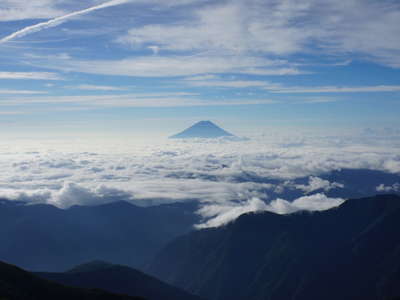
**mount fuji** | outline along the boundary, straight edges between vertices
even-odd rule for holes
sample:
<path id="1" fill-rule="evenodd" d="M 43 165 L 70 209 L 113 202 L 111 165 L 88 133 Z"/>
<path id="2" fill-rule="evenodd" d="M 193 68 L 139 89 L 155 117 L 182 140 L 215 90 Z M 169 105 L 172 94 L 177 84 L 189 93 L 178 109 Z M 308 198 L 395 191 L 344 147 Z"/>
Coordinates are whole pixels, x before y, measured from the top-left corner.
<path id="1" fill-rule="evenodd" d="M 230 137 L 234 137 L 234 135 L 226 131 L 210 121 L 200 121 L 183 131 L 177 134 L 170 137 L 171 138 L 175 139 L 176 138 L 207 138 Z"/>

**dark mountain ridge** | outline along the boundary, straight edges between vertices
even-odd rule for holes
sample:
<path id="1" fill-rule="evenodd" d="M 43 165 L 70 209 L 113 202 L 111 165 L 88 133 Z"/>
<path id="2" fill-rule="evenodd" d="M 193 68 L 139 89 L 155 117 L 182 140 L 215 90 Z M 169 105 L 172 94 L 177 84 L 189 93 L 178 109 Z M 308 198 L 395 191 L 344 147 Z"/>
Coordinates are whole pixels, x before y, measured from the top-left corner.
<path id="1" fill-rule="evenodd" d="M 381 195 L 374 197 L 349 200 L 337 208 L 321 212 L 301 212 L 289 215 L 279 215 L 267 212 L 245 214 L 232 223 L 222 227 L 202 230 L 180 237 L 168 245 L 158 256 L 149 268 L 150 273 L 165 281 L 211 300 L 238 299 L 254 300 L 269 299 L 388 299 L 400 296 L 400 197 L 395 195 Z"/>
<path id="2" fill-rule="evenodd" d="M 126 202 L 117 202 L 96 206 L 75 206 L 65 210 L 49 205 L 42 204 L 32 205 L 26 205 L 3 200 L 0 204 L 0 259 L 27 269 L 35 271 L 63 271 L 75 265 L 92 260 L 103 260 L 139 268 L 143 266 L 151 260 L 156 252 L 174 238 L 190 231 L 199 218 L 196 214 L 197 204 L 193 202 L 187 203 L 168 204 L 150 207 L 139 207 Z"/>
<path id="3" fill-rule="evenodd" d="M 164 283 L 159 280 L 134 269 L 125 266 L 115 265 L 100 261 L 95 261 L 78 266 L 64 273 L 35 273 L 41 277 L 56 282 L 70 286 L 74 286 L 84 288 L 100 288 L 113 293 L 124 294 L 132 296 L 140 296 L 150 300 L 201 300 L 201 298 L 190 294 L 177 288 Z"/>
<path id="4" fill-rule="evenodd" d="M 88 289 L 66 286 L 40 278 L 15 266 L 0 262 L 0 299 L 5 300 L 55 300 L 68 300 L 72 299 L 83 300 L 144 300 L 144 298 L 113 294 L 99 289 Z"/>

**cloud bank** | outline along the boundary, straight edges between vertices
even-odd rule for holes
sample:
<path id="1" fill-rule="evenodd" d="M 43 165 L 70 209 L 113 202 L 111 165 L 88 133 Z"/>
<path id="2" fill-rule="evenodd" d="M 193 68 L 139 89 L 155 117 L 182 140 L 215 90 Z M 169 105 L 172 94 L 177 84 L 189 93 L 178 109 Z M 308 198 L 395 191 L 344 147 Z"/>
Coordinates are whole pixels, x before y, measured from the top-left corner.
<path id="1" fill-rule="evenodd" d="M 398 154 L 399 139 L 393 136 L 381 140 L 375 136 L 362 138 L 333 136 L 329 137 L 307 135 L 300 138 L 297 131 L 294 136 L 272 135 L 254 137 L 249 140 L 228 140 L 224 139 L 206 140 L 143 142 L 128 139 L 100 141 L 96 140 L 80 142 L 76 141 L 52 140 L 39 143 L 15 140 L 0 143 L 0 198 L 5 198 L 36 203 L 48 203 L 64 208 L 74 205 L 93 205 L 122 200 L 145 206 L 171 202 L 196 200 L 200 202 L 202 207 L 198 212 L 205 220 L 199 227 L 215 226 L 229 222 L 244 212 L 268 210 L 279 213 L 288 213 L 300 210 L 321 210 L 336 206 L 355 191 L 369 195 L 378 192 L 391 192 L 396 190 L 400 181 L 400 158 Z M 371 174 L 366 178 L 356 175 L 341 175 L 342 169 L 375 170 L 379 175 Z M 334 171 L 336 175 L 330 178 L 330 174 Z M 386 175 L 387 181 L 382 180 Z"/>

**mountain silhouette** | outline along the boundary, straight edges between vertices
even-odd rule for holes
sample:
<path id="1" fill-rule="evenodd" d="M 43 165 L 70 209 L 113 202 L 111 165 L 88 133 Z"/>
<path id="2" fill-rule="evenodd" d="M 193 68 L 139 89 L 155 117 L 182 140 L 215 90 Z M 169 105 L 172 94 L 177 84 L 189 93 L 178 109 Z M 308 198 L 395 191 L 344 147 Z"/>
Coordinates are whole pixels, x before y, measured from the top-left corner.
<path id="1" fill-rule="evenodd" d="M 109 292 L 133 296 L 138 296 L 143 297 L 149 300 L 201 300 L 201 298 L 162 282 L 159 280 L 134 269 L 120 265 L 115 265 L 100 261 L 95 261 L 75 267 L 64 273 L 35 273 L 40 277 L 66 285 L 71 286 L 85 288 L 100 288 Z"/>
<path id="2" fill-rule="evenodd" d="M 148 207 L 140 207 L 124 201 L 95 206 L 74 206 L 68 209 L 60 209 L 51 205 L 40 204 L 36 205 L 26 205 L 22 202 L 5 201 L 0 201 L 0 260 L 7 262 L 32 271 L 43 271 L 56 272 L 63 271 L 81 263 L 94 260 L 102 260 L 117 264 L 127 265 L 139 269 L 150 262 L 158 251 L 170 241 L 176 237 L 190 231 L 200 218 L 195 214 L 198 205 L 193 202 L 170 204 Z"/>
<path id="3" fill-rule="evenodd" d="M 222 227 L 202 230 L 190 233 L 171 242 L 158 256 L 147 271 L 153 275 L 171 284 L 185 289 L 210 300 L 252 300 L 271 299 L 275 300 L 294 299 L 300 300 L 315 299 L 335 300 L 340 299 L 394 299 L 400 296 L 400 197 L 395 195 L 379 195 L 374 197 L 349 200 L 337 208 L 315 213 L 304 212 L 287 215 L 280 215 L 268 212 L 244 214 L 234 222 Z"/>
<path id="4" fill-rule="evenodd" d="M 210 121 L 200 121 L 183 131 L 177 134 L 170 137 L 171 138 L 175 139 L 176 138 L 208 138 L 229 137 L 233 137 L 234 135 L 224 130 L 212 122 Z"/>
<path id="5" fill-rule="evenodd" d="M 44 300 L 68 300 L 72 299 L 91 300 L 144 300 L 145 298 L 114 294 L 98 289 L 88 289 L 65 286 L 36 276 L 15 266 L 0 262 L 0 299 L 5 300 L 35 300 L 39 299 Z"/>

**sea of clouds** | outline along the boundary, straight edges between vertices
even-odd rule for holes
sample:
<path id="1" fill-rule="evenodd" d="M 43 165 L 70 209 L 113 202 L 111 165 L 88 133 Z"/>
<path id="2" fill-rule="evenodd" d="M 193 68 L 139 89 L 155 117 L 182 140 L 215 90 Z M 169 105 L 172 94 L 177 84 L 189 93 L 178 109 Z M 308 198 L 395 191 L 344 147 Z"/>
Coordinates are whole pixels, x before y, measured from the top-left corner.
<path id="1" fill-rule="evenodd" d="M 57 141 L 16 141 L 0 143 L 0 198 L 38 203 L 46 203 L 65 208 L 75 205 L 96 205 L 121 200 L 129 201 L 135 204 L 145 206 L 171 202 L 197 200 L 202 204 L 198 212 L 205 220 L 197 227 L 210 227 L 224 224 L 247 212 L 270 211 L 282 214 L 303 210 L 324 210 L 341 204 L 346 199 L 328 196 L 328 192 L 345 188 L 346 183 L 331 181 L 321 178 L 322 174 L 345 168 L 377 170 L 400 175 L 399 135 L 383 136 L 369 133 L 355 137 L 349 136 L 299 136 L 294 134 L 290 136 L 259 136 L 246 140 L 219 139 L 215 140 L 173 140 L 151 141 L 128 140 L 86 141 L 79 140 Z M 399 191 L 399 183 L 378 182 L 374 188 L 378 192 Z M 288 191 L 294 191 L 297 198 L 285 199 Z M 297 178 L 304 178 L 303 182 L 298 183 Z"/>

